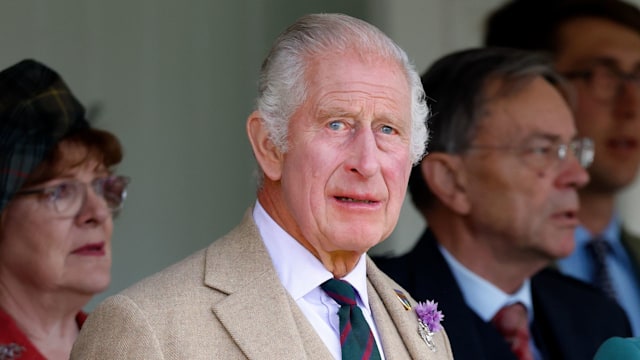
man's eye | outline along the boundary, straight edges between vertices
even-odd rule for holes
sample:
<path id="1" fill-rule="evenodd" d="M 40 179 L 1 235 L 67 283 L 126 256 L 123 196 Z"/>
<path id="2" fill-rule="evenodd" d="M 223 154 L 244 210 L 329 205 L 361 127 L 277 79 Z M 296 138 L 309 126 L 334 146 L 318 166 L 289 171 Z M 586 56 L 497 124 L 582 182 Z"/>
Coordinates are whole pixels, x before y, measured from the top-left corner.
<path id="1" fill-rule="evenodd" d="M 536 155 L 545 155 L 545 156 L 550 154 L 554 151 L 554 147 L 550 145 L 546 145 L 542 146 L 533 146 L 528 148 L 527 151 L 528 153 Z"/>
<path id="2" fill-rule="evenodd" d="M 394 134 L 394 128 L 391 128 L 393 127 L 387 125 L 383 125 L 381 128 L 381 132 L 389 135 Z"/>
<path id="3" fill-rule="evenodd" d="M 331 130 L 335 130 L 336 131 L 344 129 L 345 125 L 342 121 L 333 121 L 329 123 L 328 126 Z"/>

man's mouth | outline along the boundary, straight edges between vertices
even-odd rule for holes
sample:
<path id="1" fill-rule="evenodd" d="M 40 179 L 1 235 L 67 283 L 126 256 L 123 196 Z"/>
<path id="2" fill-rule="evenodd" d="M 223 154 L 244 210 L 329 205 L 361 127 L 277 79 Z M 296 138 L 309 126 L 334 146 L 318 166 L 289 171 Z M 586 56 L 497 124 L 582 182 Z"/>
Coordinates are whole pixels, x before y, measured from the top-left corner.
<path id="1" fill-rule="evenodd" d="M 360 203 L 369 204 L 373 204 L 378 202 L 376 201 L 364 199 L 358 199 L 347 197 L 343 197 L 338 196 L 336 199 L 343 202 Z"/>

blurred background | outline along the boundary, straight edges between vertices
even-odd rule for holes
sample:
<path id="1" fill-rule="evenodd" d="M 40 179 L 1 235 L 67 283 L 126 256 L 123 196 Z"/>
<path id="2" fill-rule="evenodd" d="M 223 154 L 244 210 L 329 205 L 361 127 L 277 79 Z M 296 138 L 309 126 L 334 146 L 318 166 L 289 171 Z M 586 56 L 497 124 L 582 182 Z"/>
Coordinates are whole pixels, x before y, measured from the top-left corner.
<path id="1" fill-rule="evenodd" d="M 92 125 L 114 132 L 123 142 L 125 157 L 117 172 L 133 177 L 124 211 L 116 218 L 113 242 L 113 281 L 108 291 L 94 298 L 87 310 L 106 297 L 206 246 L 235 226 L 255 199 L 254 160 L 245 133 L 245 120 L 253 110 L 259 66 L 274 38 L 300 15 L 312 12 L 341 12 L 364 19 L 379 27 L 402 46 L 413 60 L 419 73 L 425 70 L 432 61 L 448 52 L 481 44 L 485 16 L 505 0 L 324 0 L 310 1 L 288 0 L 110 0 L 0 0 L 0 68 L 5 68 L 25 58 L 34 58 L 57 70 L 87 109 Z M 402 253 L 409 250 L 423 229 L 423 222 L 406 200 L 398 226 L 390 238 L 371 251 L 378 253 Z M 640 232 L 639 206 L 640 186 L 636 184 L 620 197 L 620 206 L 630 228 Z M 640 0 L 630 1 L 640 6 Z"/>

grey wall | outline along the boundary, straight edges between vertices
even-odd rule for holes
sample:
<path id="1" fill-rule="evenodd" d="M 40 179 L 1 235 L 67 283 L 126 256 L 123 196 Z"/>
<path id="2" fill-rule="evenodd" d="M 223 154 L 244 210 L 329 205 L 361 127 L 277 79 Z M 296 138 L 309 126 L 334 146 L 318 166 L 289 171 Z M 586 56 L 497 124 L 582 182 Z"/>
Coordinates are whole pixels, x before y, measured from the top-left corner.
<path id="1" fill-rule="evenodd" d="M 28 57 L 41 60 L 59 72 L 80 100 L 87 105 L 95 126 L 110 130 L 119 136 L 125 149 L 125 158 L 118 171 L 133 178 L 125 209 L 116 221 L 113 242 L 113 281 L 109 290 L 92 301 L 88 308 L 107 296 L 207 245 L 237 223 L 255 198 L 254 162 L 244 130 L 245 120 L 253 108 L 258 70 L 262 59 L 276 35 L 299 16 L 307 12 L 340 11 L 367 19 L 368 6 L 364 0 L 347 1 L 325 0 L 311 3 L 289 0 L 262 1 L 258 0 L 190 1 L 149 0 L 113 1 L 89 0 L 22 0 L 0 2 L 0 69 Z"/>
<path id="2" fill-rule="evenodd" d="M 95 126 L 110 130 L 120 137 L 127 153 L 119 171 L 133 178 L 125 210 L 117 220 L 113 241 L 113 280 L 110 289 L 93 300 L 88 309 L 107 296 L 205 246 L 236 224 L 256 196 L 252 174 L 255 166 L 244 130 L 245 119 L 252 109 L 259 65 L 275 36 L 301 14 L 311 12 L 343 12 L 366 19 L 380 27 L 405 48 L 422 72 L 432 60 L 447 52 L 479 44 L 484 15 L 503 0 L 326 0 L 310 1 L 288 0 L 189 0 L 179 2 L 167 0 L 22 0 L 18 1 L 5 0 L 0 3 L 0 69 L 27 57 L 37 58 L 60 72 L 80 100 L 89 107 Z M 393 237 L 373 250 L 377 252 L 403 252 L 410 248 L 424 224 L 407 203 Z M 633 213 L 632 201 L 628 212 Z"/>

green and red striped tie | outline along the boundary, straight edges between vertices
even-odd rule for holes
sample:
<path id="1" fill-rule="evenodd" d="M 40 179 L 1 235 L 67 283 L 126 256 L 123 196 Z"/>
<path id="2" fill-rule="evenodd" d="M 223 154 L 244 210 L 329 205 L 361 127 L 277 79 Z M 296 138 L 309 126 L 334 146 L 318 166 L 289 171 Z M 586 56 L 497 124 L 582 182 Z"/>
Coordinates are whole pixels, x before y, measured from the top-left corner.
<path id="1" fill-rule="evenodd" d="M 338 312 L 340 331 L 340 340 L 343 360 L 354 360 L 358 359 L 369 360 L 377 360 L 381 359 L 375 339 L 361 310 L 356 303 L 356 293 L 354 288 L 346 281 L 335 279 L 331 279 L 321 284 L 321 288 L 341 306 Z"/>

